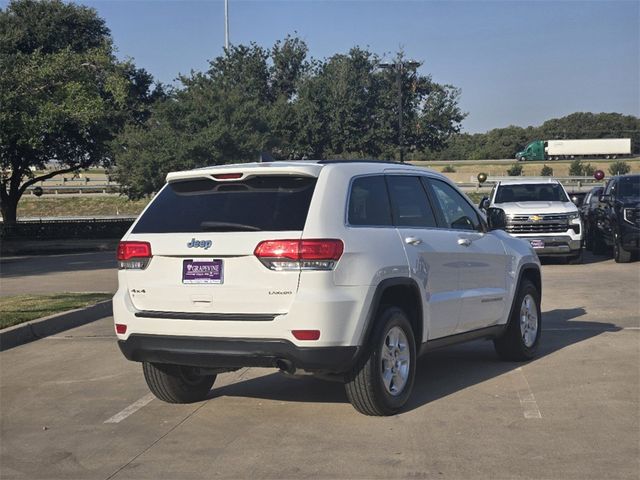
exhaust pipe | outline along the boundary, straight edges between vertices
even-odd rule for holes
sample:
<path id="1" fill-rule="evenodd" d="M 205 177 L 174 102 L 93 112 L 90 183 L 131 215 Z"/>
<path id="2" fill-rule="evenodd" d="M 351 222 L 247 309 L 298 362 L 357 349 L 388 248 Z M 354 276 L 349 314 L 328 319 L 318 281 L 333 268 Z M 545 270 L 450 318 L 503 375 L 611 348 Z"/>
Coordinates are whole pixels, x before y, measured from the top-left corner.
<path id="1" fill-rule="evenodd" d="M 282 372 L 286 374 L 293 375 L 295 374 L 296 370 L 295 366 L 293 364 L 290 360 L 284 359 L 277 359 L 275 363 L 277 368 Z"/>

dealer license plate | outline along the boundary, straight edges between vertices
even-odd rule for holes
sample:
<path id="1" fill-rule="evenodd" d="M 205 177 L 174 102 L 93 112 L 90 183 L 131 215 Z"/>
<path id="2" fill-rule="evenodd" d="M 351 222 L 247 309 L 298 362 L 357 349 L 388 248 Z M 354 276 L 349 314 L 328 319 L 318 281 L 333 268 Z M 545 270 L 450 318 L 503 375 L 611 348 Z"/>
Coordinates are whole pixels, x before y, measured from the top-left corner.
<path id="1" fill-rule="evenodd" d="M 535 249 L 544 248 L 545 245 L 543 240 L 536 239 L 534 240 L 530 240 L 531 247 Z"/>
<path id="2" fill-rule="evenodd" d="M 223 261 L 220 259 L 186 259 L 183 261 L 182 278 L 182 284 L 223 284 Z"/>

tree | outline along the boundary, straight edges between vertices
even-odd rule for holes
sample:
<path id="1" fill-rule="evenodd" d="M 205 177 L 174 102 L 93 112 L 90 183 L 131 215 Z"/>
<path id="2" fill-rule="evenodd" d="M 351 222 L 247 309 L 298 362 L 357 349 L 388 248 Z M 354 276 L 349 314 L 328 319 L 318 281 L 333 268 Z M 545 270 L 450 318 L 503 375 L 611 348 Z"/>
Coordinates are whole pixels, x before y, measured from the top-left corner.
<path id="1" fill-rule="evenodd" d="M 580 159 L 575 159 L 577 160 L 572 161 L 569 167 L 569 176 L 590 176 L 594 174 L 595 168 L 589 163 L 584 165 Z"/>
<path id="2" fill-rule="evenodd" d="M 550 167 L 545 164 L 541 170 L 540 175 L 543 176 L 553 176 L 553 168 Z"/>
<path id="3" fill-rule="evenodd" d="M 507 175 L 510 176 L 521 176 L 522 174 L 523 169 L 522 165 L 518 164 L 513 164 L 507 171 Z"/>
<path id="4" fill-rule="evenodd" d="M 608 171 L 612 175 L 624 175 L 630 172 L 631 170 L 630 166 L 626 162 L 622 161 L 615 161 L 609 165 Z"/>
<path id="5" fill-rule="evenodd" d="M 133 124 L 127 126 L 115 142 L 114 152 L 116 163 L 112 175 L 130 198 L 139 198 L 157 191 L 164 183 L 164 178 L 169 171 L 188 169 L 210 165 L 256 160 L 260 150 L 270 150 L 279 143 L 272 133 L 270 122 L 270 76 L 267 62 L 268 52 L 256 45 L 244 46 L 232 46 L 225 54 L 210 62 L 210 69 L 205 73 L 193 73 L 189 76 L 179 77 L 183 87 L 169 92 L 169 96 L 155 105 L 148 120 L 141 125 Z"/>
<path id="6" fill-rule="evenodd" d="M 141 125 L 129 125 L 116 141 L 114 176 L 130 197 L 137 198 L 157 191 L 162 185 L 167 171 L 202 166 L 256 160 L 261 150 L 269 150 L 277 159 L 328 158 L 389 158 L 397 154 L 397 86 L 395 72 L 378 68 L 380 60 L 375 54 L 360 48 L 352 48 L 347 54 L 337 54 L 323 61 L 307 59 L 307 46 L 301 39 L 289 36 L 268 50 L 254 44 L 233 46 L 210 62 L 209 71 L 181 77 L 181 86 L 169 92 L 168 98 L 154 107 L 151 117 Z M 459 92 L 453 87 L 435 84 L 430 77 L 407 72 L 402 77 L 404 93 L 405 145 L 409 151 L 417 152 L 429 147 L 435 150 L 444 146 L 464 116 L 457 106 Z"/>
<path id="7" fill-rule="evenodd" d="M 581 161 L 582 160 L 577 159 L 573 161 L 572 161 L 569 167 L 569 175 L 572 176 L 582 176 L 583 174 L 583 165 Z"/>
<path id="8" fill-rule="evenodd" d="M 143 70 L 139 70 L 130 62 L 118 62 L 113 55 L 109 30 L 93 9 L 58 1 L 13 0 L 0 14 L 0 158 L 2 173 L 0 192 L 0 205 L 4 222 L 10 224 L 15 223 L 18 202 L 28 187 L 59 174 L 76 171 L 100 163 L 107 164 L 111 161 L 110 142 L 126 122 L 142 122 L 148 114 L 148 107 L 161 92 L 161 88 L 151 92 L 152 78 Z M 39 173 L 49 162 L 55 162 L 56 168 L 45 173 Z"/>

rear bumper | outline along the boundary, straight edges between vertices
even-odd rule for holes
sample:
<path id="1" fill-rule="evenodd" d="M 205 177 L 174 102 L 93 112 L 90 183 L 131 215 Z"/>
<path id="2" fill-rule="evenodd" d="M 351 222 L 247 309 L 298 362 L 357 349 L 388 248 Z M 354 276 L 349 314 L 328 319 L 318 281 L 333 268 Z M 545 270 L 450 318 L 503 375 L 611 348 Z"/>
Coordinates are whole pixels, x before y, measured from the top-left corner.
<path id="1" fill-rule="evenodd" d="M 342 373 L 350 369 L 356 358 L 359 347 L 351 346 L 329 347 L 298 347 L 287 340 L 239 339 L 133 334 L 125 340 L 119 340 L 118 345 L 125 357 L 131 361 L 161 363 L 209 368 L 272 367 L 277 367 L 277 360 L 289 360 L 295 368 L 313 372 L 334 373 Z"/>

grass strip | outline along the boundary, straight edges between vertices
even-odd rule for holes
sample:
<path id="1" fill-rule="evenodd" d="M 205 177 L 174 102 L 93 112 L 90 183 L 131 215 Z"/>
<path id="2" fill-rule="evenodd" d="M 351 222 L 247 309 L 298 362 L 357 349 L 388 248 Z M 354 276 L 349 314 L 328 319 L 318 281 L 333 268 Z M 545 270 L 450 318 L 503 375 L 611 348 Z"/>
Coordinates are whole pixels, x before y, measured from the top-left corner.
<path id="1" fill-rule="evenodd" d="M 0 329 L 2 329 L 28 321 L 48 316 L 53 314 L 75 309 L 89 306 L 104 300 L 110 299 L 113 295 L 109 293 L 94 293 L 64 293 L 48 295 L 20 295 L 16 296 L 0 297 Z"/>

